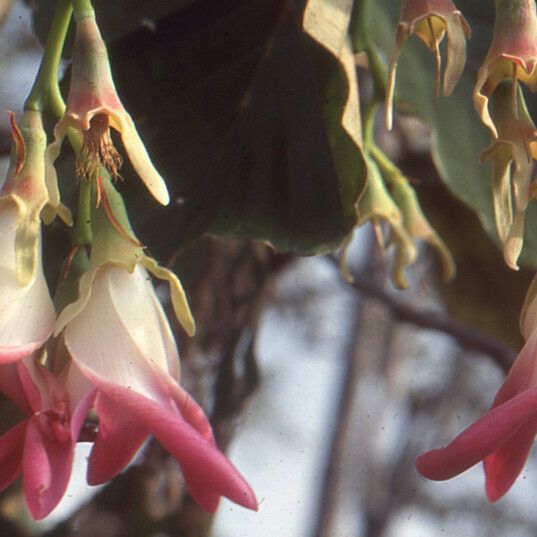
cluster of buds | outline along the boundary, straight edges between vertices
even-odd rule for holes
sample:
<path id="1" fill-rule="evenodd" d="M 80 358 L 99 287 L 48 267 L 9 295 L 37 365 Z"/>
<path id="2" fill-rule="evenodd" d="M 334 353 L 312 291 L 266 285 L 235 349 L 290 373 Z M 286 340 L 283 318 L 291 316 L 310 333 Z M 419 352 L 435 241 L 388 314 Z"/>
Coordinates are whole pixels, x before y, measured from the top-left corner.
<path id="1" fill-rule="evenodd" d="M 149 274 L 169 282 L 171 302 L 177 318 L 188 334 L 194 334 L 194 322 L 179 278 L 146 255 L 129 224 L 125 206 L 112 181 L 120 176 L 121 156 L 112 143 L 110 128 L 118 131 L 133 167 L 156 200 L 165 205 L 169 199 L 165 182 L 154 167 L 130 117 L 122 105 L 115 89 L 105 46 L 92 11 L 75 11 L 76 29 L 71 78 L 66 110 L 54 128 L 54 140 L 49 146 L 39 110 L 27 109 L 18 126 L 12 116 L 13 148 L 11 163 L 0 199 L 0 289 L 0 390 L 26 414 L 27 418 L 0 437 L 0 490 L 6 487 L 22 473 L 25 500 L 34 519 L 41 519 L 49 514 L 63 497 L 71 474 L 75 446 L 79 440 L 93 442 L 88 461 L 87 479 L 90 484 L 99 484 L 111 479 L 129 463 L 145 440 L 152 434 L 178 460 L 190 495 L 207 511 L 214 512 L 221 496 L 254 510 L 258 503 L 249 485 L 216 445 L 210 425 L 202 409 L 181 386 L 178 350 L 167 318 L 153 288 Z M 54 302 L 44 277 L 41 259 L 41 220 L 48 222 L 58 215 L 70 225 L 70 211 L 61 204 L 54 164 L 66 135 L 74 137 L 80 187 L 87 189 L 89 217 L 82 224 L 91 226 L 89 240 L 75 242 Z"/>

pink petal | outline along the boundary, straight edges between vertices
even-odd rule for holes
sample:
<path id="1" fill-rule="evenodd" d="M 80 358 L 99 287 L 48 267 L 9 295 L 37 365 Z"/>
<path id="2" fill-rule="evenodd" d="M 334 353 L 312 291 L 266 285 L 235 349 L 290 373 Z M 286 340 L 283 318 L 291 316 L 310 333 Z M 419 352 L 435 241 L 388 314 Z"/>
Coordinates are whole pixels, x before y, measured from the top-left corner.
<path id="1" fill-rule="evenodd" d="M 537 416 L 534 416 L 525 423 L 500 447 L 490 455 L 484 459 L 484 466 L 486 478 L 486 491 L 489 501 L 494 502 L 501 498 L 511 487 L 521 472 L 527 459 L 533 443 L 533 440 L 537 432 Z"/>
<path id="2" fill-rule="evenodd" d="M 69 483 L 74 454 L 74 442 L 63 442 L 54 441 L 42 434 L 37 417 L 33 417 L 28 420 L 23 456 L 23 489 L 27 505 L 34 519 L 40 520 L 48 515 L 56 506 L 62 498 Z"/>
<path id="3" fill-rule="evenodd" d="M 165 381 L 173 399 L 178 406 L 180 412 L 184 419 L 206 439 L 213 444 L 215 444 L 212 428 L 203 410 L 191 396 L 178 383 L 168 377 Z"/>
<path id="4" fill-rule="evenodd" d="M 99 389 L 112 399 L 120 412 L 131 415 L 131 419 L 138 420 L 144 428 L 149 429 L 160 442 L 176 459 L 180 465 L 187 483 L 202 500 L 204 507 L 214 507 L 214 495 L 222 495 L 239 504 L 250 509 L 257 510 L 257 501 L 252 490 L 245 480 L 226 457 L 210 442 L 185 421 L 179 413 L 165 407 L 131 390 L 112 384 L 105 383 L 94 377 Z M 205 501 L 209 496 L 207 491 L 212 491 L 212 498 Z"/>
<path id="5" fill-rule="evenodd" d="M 191 480 L 185 474 L 185 481 L 190 495 L 204 510 L 210 513 L 215 513 L 219 503 L 220 498 L 220 494 L 214 492 L 211 488 L 200 483 L 195 480 Z M 251 508 L 257 510 L 257 502 L 255 507 Z"/>
<path id="6" fill-rule="evenodd" d="M 31 409 L 32 409 L 32 413 L 37 412 L 42 408 L 42 399 L 39 385 L 37 383 L 38 381 L 36 372 L 40 370 L 48 371 L 46 369 L 31 358 L 26 362 L 18 362 L 16 365 L 21 387 Z M 33 372 L 36 376 L 32 376 Z"/>
<path id="7" fill-rule="evenodd" d="M 24 440 L 27 424 L 27 420 L 11 429 L 0 438 L 0 492 L 8 486 L 21 474 L 21 464 Z"/>
<path id="8" fill-rule="evenodd" d="M 419 457 L 416 462 L 418 471 L 424 476 L 434 480 L 441 480 L 448 479 L 463 472 L 502 446 L 524 423 L 532 414 L 537 412 L 537 389 L 531 389 L 492 409 L 483 417 L 470 426 L 456 437 L 447 447 L 430 451 Z"/>
<path id="9" fill-rule="evenodd" d="M 0 365 L 12 363 L 20 360 L 29 356 L 36 350 L 43 345 L 43 341 L 37 341 L 39 342 L 29 343 L 13 346 L 0 346 Z"/>
<path id="10" fill-rule="evenodd" d="M 91 390 L 81 399 L 72 413 L 71 418 L 71 435 L 72 441 L 76 444 L 78 438 L 86 417 L 90 409 L 94 404 L 95 399 L 97 395 L 97 390 Z"/>
<path id="11" fill-rule="evenodd" d="M 537 329 L 531 335 L 523 347 L 512 366 L 505 380 L 499 390 L 494 400 L 493 407 L 497 406 L 511 399 L 520 393 L 535 386 L 534 376 L 537 369 Z"/>
<path id="12" fill-rule="evenodd" d="M 32 403 L 27 396 L 25 387 L 21 380 L 19 372 L 19 365 L 15 363 L 0 366 L 0 391 L 11 400 L 22 410 L 27 414 L 33 414 L 33 408 Z M 30 393 L 30 399 L 32 399 L 36 394 L 39 399 L 39 393 L 34 384 L 34 389 Z"/>
<path id="13" fill-rule="evenodd" d="M 103 483 L 109 480 L 119 473 L 132 459 L 150 433 L 128 414 L 123 413 L 114 402 L 101 392 L 97 399 L 96 411 L 99 417 L 99 430 L 90 455 L 88 463 L 87 480 L 90 485 L 95 485 Z"/>

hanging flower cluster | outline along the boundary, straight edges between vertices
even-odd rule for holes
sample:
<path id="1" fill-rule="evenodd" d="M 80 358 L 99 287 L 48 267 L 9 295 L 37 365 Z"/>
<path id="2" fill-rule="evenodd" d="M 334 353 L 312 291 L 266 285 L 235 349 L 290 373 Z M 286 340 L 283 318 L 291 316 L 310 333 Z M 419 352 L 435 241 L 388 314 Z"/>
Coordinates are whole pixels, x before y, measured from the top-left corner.
<path id="1" fill-rule="evenodd" d="M 537 91 L 537 10 L 535 0 L 495 0 L 496 13 L 492 41 L 483 63 L 478 72 L 473 92 L 473 102 L 479 118 L 489 130 L 492 138 L 491 145 L 482 153 L 482 159 L 491 161 L 493 172 L 492 182 L 493 204 L 498 236 L 502 244 L 505 261 L 512 269 L 518 269 L 518 259 L 523 246 L 526 210 L 536 191 L 532 175 L 537 153 L 537 130 L 528 110 L 520 81 L 532 92 Z M 486 480 L 486 493 L 490 501 L 496 501 L 508 491 L 524 468 L 537 431 L 537 278 L 529 289 L 521 317 L 521 329 L 525 343 L 487 414 L 464 430 L 446 447 L 429 451 L 417 459 L 417 468 L 422 475 L 434 480 L 444 480 L 455 476 L 483 460 Z M 460 54 L 464 35 L 470 36 L 463 18 L 449 0 L 406 0 L 398 27 L 388 83 L 386 121 L 391 126 L 391 114 L 397 61 L 402 45 L 410 33 L 416 33 L 436 55 L 439 71 L 440 57 L 438 45 L 445 32 L 448 36 L 448 65 L 444 80 L 444 93 L 449 94 L 461 73 L 465 54 Z M 453 54 L 454 48 L 460 51 L 458 57 Z"/>
<path id="2" fill-rule="evenodd" d="M 41 114 L 47 103 L 57 112 L 64 108 L 57 84 L 58 58 L 47 64 L 45 59 L 18 126 L 12 115 L 13 149 L 9 172 L 0 197 L 0 391 L 15 403 L 27 418 L 0 437 L 0 490 L 22 475 L 25 500 L 34 519 L 46 517 L 63 497 L 71 474 L 74 450 L 78 441 L 92 441 L 86 478 L 91 485 L 109 481 L 129 463 L 147 437 L 152 435 L 178 460 L 190 495 L 207 511 L 214 512 L 221 496 L 254 510 L 258 503 L 249 485 L 216 445 L 210 425 L 200 406 L 181 388 L 178 350 L 167 319 L 148 275 L 168 281 L 174 313 L 188 334 L 194 334 L 194 322 L 182 287 L 177 277 L 145 254 L 130 225 L 123 200 L 112 182 L 119 177 L 123 158 L 113 144 L 110 129 L 116 130 L 135 171 L 157 201 L 167 205 L 169 198 L 166 184 L 153 165 L 132 120 L 117 96 L 106 49 L 89 0 L 76 0 L 71 4 L 61 1 L 57 10 L 74 10 L 76 33 L 67 105 L 54 128 L 54 141 L 48 145 Z M 75 152 L 80 194 L 72 251 L 53 303 L 43 272 L 41 257 L 41 220 L 49 222 L 58 215 L 68 224 L 72 224 L 69 210 L 61 203 L 54 163 L 67 136 Z M 98 428 L 90 429 L 84 424 L 89 415 L 98 417 Z M 56 15 L 65 18 L 65 11 Z"/>

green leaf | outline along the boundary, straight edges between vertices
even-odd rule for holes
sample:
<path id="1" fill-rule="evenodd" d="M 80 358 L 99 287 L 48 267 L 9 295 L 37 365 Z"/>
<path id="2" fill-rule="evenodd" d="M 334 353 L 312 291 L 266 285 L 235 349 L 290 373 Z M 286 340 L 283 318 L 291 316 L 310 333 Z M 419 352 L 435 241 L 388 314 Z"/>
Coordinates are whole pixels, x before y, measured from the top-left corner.
<path id="1" fill-rule="evenodd" d="M 135 208 L 133 219 L 145 228 L 144 241 L 168 251 L 181 247 L 204 233 L 251 238 L 269 243 L 277 249 L 305 254 L 324 252 L 338 246 L 355 222 L 354 202 L 363 183 L 363 164 L 358 146 L 341 122 L 349 100 L 349 76 L 338 59 L 302 29 L 303 8 L 291 1 L 223 1 L 200 2 L 160 20 L 154 33 L 140 30 L 112 43 L 111 56 L 119 92 L 135 120 L 155 162 L 168 182 L 175 205 L 162 209 L 154 207 L 127 174 L 123 188 L 129 191 L 128 205 Z M 357 94 L 355 116 L 359 119 Z"/>

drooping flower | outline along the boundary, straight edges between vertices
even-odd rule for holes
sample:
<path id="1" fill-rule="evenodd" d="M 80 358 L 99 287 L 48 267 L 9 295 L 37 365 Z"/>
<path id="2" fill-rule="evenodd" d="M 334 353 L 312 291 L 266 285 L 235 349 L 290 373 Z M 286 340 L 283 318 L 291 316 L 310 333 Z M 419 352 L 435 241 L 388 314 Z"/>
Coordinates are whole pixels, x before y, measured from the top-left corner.
<path id="1" fill-rule="evenodd" d="M 389 244 L 394 244 L 395 254 L 393 265 L 392 280 L 398 288 L 406 288 L 408 285 L 405 273 L 405 269 L 414 263 L 418 256 L 418 249 L 414 241 L 423 241 L 436 249 L 442 261 L 444 277 L 447 281 L 455 275 L 455 264 L 450 252 L 442 240 L 427 220 L 421 209 L 416 193 L 398 168 L 394 165 L 388 170 L 383 170 L 389 180 L 391 188 L 389 193 L 378 165 L 371 155 L 365 154 L 364 161 L 367 171 L 367 181 L 356 203 L 357 226 L 364 225 L 367 221 L 372 223 L 379 245 L 384 248 L 385 241 L 381 224 L 386 223 L 390 229 Z M 346 268 L 346 259 L 347 249 L 352 237 L 352 232 L 342 246 L 340 257 L 340 269 L 347 280 L 352 282 L 352 276 Z"/>
<path id="2" fill-rule="evenodd" d="M 485 59 L 478 73 L 473 94 L 474 104 L 479 115 L 484 124 L 490 129 L 494 137 L 498 136 L 497 127 L 490 115 L 488 104 L 489 98 L 503 80 L 508 79 L 512 81 L 513 88 L 512 95 L 513 107 L 516 108 L 516 93 L 517 81 L 521 80 L 534 92 L 537 88 L 537 41 L 535 37 L 537 33 L 537 16 L 535 0 L 495 0 L 496 11 L 493 36 L 491 44 Z"/>
<path id="3" fill-rule="evenodd" d="M 451 0 L 406 0 L 396 30 L 395 42 L 390 64 L 386 96 L 385 122 L 388 129 L 392 128 L 393 114 L 393 101 L 398 58 L 406 41 L 411 34 L 416 34 L 435 55 L 437 74 L 437 98 L 440 90 L 441 65 L 440 43 L 446 34 L 448 42 L 447 53 L 447 65 L 444 73 L 443 86 L 443 92 L 446 96 L 451 94 L 463 72 L 466 59 L 466 39 L 470 38 L 471 32 L 468 23 Z"/>
<path id="4" fill-rule="evenodd" d="M 63 335 L 65 345 L 74 363 L 98 391 L 96 409 L 99 416 L 99 431 L 89 460 L 88 481 L 93 484 L 104 482 L 114 476 L 128 463 L 149 434 L 153 434 L 178 461 L 191 495 L 207 510 L 213 512 L 221 495 L 247 507 L 256 509 L 255 496 L 245 481 L 224 455 L 216 448 L 209 424 L 200 408 L 179 385 L 179 356 L 169 325 L 146 271 L 138 264 L 130 274 L 124 267 L 108 264 L 102 266 L 95 276 L 89 298 L 79 313 L 67 322 Z"/>
<path id="5" fill-rule="evenodd" d="M 40 213 L 49 199 L 44 179 L 44 156 L 46 141 L 39 113 L 31 112 L 25 114 L 20 131 L 12 118 L 14 148 L 9 171 L 1 193 L 0 204 L 0 364 L 21 359 L 43 345 L 52 332 L 55 320 L 55 311 L 44 276 L 41 260 L 41 246 Z"/>
<path id="6" fill-rule="evenodd" d="M 535 279 L 528 293 L 521 317 L 521 329 L 526 342 L 496 396 L 490 411 L 457 436 L 447 447 L 430 451 L 419 457 L 416 462 L 419 472 L 424 476 L 434 480 L 445 480 L 457 475 L 483 460 L 486 480 L 486 494 L 490 501 L 495 501 L 501 498 L 512 486 L 521 472 L 527 459 L 537 432 L 537 282 Z"/>
<path id="7" fill-rule="evenodd" d="M 4 489 L 22 474 L 24 495 L 28 507 L 34 519 L 39 520 L 47 516 L 63 497 L 70 478 L 74 454 L 74 449 L 86 414 L 93 401 L 94 394 L 91 390 L 75 400 L 69 398 L 64 385 L 44 367 L 36 363 L 32 357 L 12 364 L 0 366 L 0 391 L 13 400 L 28 417 L 0 437 L 0 490 Z"/>
<path id="8" fill-rule="evenodd" d="M 120 133 L 123 145 L 134 169 L 156 200 L 165 206 L 169 201 L 169 196 L 165 182 L 154 166 L 130 116 L 121 103 L 114 85 L 106 47 L 96 22 L 94 14 L 86 13 L 76 21 L 76 35 L 73 50 L 72 71 L 66 111 L 54 129 L 55 140 L 48 148 L 48 160 L 47 174 L 54 178 L 56 173 L 52 164 L 59 155 L 62 141 L 70 127 L 83 134 L 83 146 L 78 157 L 77 170 L 81 180 L 93 180 L 101 165 L 105 167 L 113 178 L 118 178 L 122 160 L 113 144 L 110 132 L 110 127 Z"/>
<path id="9" fill-rule="evenodd" d="M 252 509 L 257 506 L 254 494 L 244 479 L 215 445 L 210 426 L 201 409 L 179 385 L 179 355 L 169 324 L 151 283 L 147 270 L 170 283 L 172 305 L 180 322 L 189 334 L 194 334 L 194 324 L 183 289 L 177 277 L 147 256 L 131 235 L 132 231 L 119 205 L 120 199 L 109 181 L 99 195 L 109 205 L 106 211 L 103 203 L 92 211 L 93 240 L 88 268 L 79 279 L 78 299 L 65 307 L 58 318 L 55 334 L 60 336 L 74 365 L 98 391 L 95 407 L 99 417 L 99 429 L 89 461 L 88 480 L 95 485 L 113 477 L 129 462 L 148 435 L 153 434 L 179 462 L 190 494 L 208 511 L 214 511 L 221 495 Z"/>
<path id="10" fill-rule="evenodd" d="M 530 199 L 530 185 L 534 159 L 537 158 L 537 130 L 529 114 L 521 89 L 517 88 L 516 114 L 512 104 L 512 83 L 504 81 L 499 85 L 489 101 L 491 117 L 497 129 L 497 136 L 483 153 L 482 160 L 491 160 L 493 165 L 493 204 L 498 235 L 504 247 L 504 258 L 511 268 L 518 270 L 517 261 L 523 245 L 525 213 Z"/>

